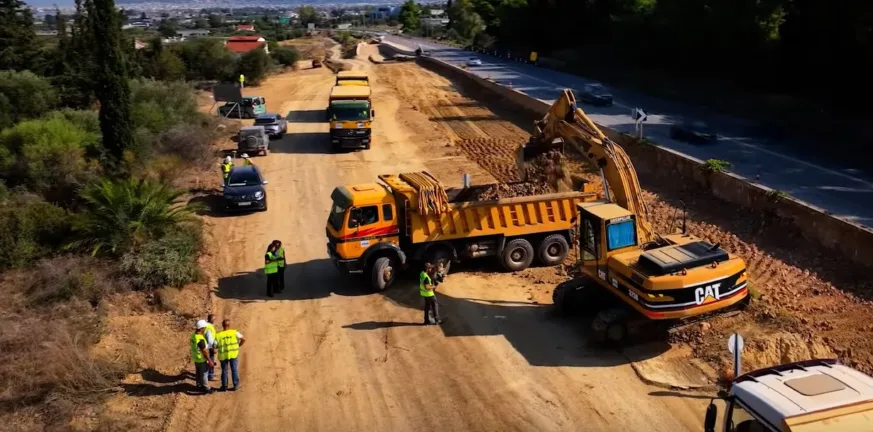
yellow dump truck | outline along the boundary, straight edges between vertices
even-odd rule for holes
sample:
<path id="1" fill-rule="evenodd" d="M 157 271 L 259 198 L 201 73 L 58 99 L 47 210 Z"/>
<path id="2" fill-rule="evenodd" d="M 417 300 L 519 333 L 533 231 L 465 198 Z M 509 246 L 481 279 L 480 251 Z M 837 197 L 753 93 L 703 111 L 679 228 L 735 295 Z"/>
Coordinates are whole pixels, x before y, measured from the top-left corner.
<path id="1" fill-rule="evenodd" d="M 330 135 L 332 151 L 338 152 L 349 149 L 369 149 L 371 144 L 371 127 L 375 113 L 371 101 L 371 91 L 369 86 L 334 86 L 330 94 L 329 105 L 326 111 L 330 126 Z"/>
<path id="2" fill-rule="evenodd" d="M 379 175 L 378 182 L 336 187 L 331 195 L 333 201 L 326 227 L 328 254 L 341 271 L 364 275 L 375 290 L 383 290 L 391 285 L 397 273 L 412 262 L 430 262 L 449 271 L 451 263 L 465 259 L 495 256 L 507 271 L 523 270 L 535 262 L 548 266 L 560 264 L 568 254 L 573 221 L 577 215 L 577 204 L 597 199 L 594 189 L 587 186 L 580 192 L 551 194 L 489 201 L 476 200 L 481 187 L 446 189 L 428 172 L 393 175 Z"/>
<path id="3" fill-rule="evenodd" d="M 369 77 L 366 72 L 358 71 L 341 71 L 337 73 L 336 80 L 336 86 L 350 85 L 360 85 L 369 86 Z"/>

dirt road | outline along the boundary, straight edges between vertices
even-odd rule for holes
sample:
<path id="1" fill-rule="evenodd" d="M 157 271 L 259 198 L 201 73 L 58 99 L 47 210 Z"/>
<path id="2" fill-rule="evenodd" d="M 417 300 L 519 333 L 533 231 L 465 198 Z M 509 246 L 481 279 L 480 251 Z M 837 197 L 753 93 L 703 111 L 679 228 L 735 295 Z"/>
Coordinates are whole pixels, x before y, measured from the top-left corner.
<path id="1" fill-rule="evenodd" d="M 270 156 L 253 159 L 268 179 L 269 212 L 228 217 L 208 215 L 210 264 L 215 276 L 216 301 L 214 308 L 219 319 L 229 317 L 248 340 L 241 354 L 242 390 L 205 396 L 181 396 L 169 422 L 169 430 L 266 431 L 286 429 L 313 431 L 358 430 L 512 430 L 535 431 L 581 430 L 602 431 L 625 430 L 671 431 L 699 429 L 706 400 L 682 397 L 642 384 L 621 355 L 588 347 L 577 324 L 552 317 L 547 307 L 531 301 L 532 282 L 522 276 L 463 270 L 451 275 L 441 289 L 441 306 L 447 321 L 440 327 L 421 327 L 420 299 L 412 281 L 404 282 L 384 294 L 367 293 L 355 280 L 339 275 L 326 256 L 324 229 L 332 189 L 340 184 L 372 181 L 380 173 L 428 169 L 448 183 L 457 184 L 463 172 L 473 172 L 475 182 L 494 181 L 491 175 L 448 144 L 448 135 L 463 123 L 482 138 L 491 136 L 493 127 L 518 129 L 496 119 L 435 118 L 427 108 L 404 101 L 399 94 L 419 88 L 436 88 L 450 98 L 454 91 L 445 81 L 398 75 L 415 65 L 370 66 L 367 49 L 352 66 L 371 71 L 376 116 L 373 147 L 367 152 L 328 154 L 328 128 L 322 118 L 333 77 L 326 68 L 286 73 L 245 92 L 267 96 L 269 110 L 289 114 L 288 136 L 275 143 Z M 287 290 L 275 298 L 265 298 L 261 258 L 268 242 L 282 238 L 287 252 Z"/>

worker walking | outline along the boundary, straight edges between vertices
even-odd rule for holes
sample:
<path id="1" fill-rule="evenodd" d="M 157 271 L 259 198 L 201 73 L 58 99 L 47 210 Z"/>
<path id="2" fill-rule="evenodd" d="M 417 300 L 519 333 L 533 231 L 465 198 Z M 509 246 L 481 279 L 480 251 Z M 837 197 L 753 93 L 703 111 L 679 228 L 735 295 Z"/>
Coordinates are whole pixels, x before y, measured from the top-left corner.
<path id="1" fill-rule="evenodd" d="M 208 382 L 208 368 L 214 367 L 214 362 L 210 359 L 208 354 L 206 340 L 203 335 L 208 323 L 204 320 L 198 320 L 195 326 L 195 332 L 191 337 L 189 341 L 191 356 L 195 366 L 195 377 L 197 385 L 197 389 L 206 395 L 211 392 Z"/>
<path id="2" fill-rule="evenodd" d="M 424 301 L 424 320 L 423 325 L 437 324 L 441 324 L 442 322 L 439 315 L 439 307 L 435 295 L 435 286 L 432 278 L 434 274 L 434 266 L 430 263 L 425 263 L 425 269 L 421 272 L 419 277 L 420 281 L 420 295 Z M 430 320 L 430 312 L 433 311 L 433 321 Z"/>
<path id="3" fill-rule="evenodd" d="M 252 163 L 247 153 L 243 153 L 241 156 L 243 159 L 243 165 L 248 166 L 252 165 Z"/>
<path id="4" fill-rule="evenodd" d="M 221 391 L 227 391 L 228 371 L 230 371 L 233 385 L 232 392 L 240 389 L 240 383 L 238 369 L 238 357 L 240 349 L 245 341 L 241 333 L 231 327 L 230 321 L 225 318 L 222 322 L 223 331 L 217 334 L 217 343 L 218 357 L 221 364 Z"/>
<path id="5" fill-rule="evenodd" d="M 276 256 L 278 248 L 275 243 L 271 243 L 268 247 L 265 257 L 265 261 L 264 272 L 267 277 L 267 297 L 273 297 L 279 288 L 278 283 L 278 260 Z"/>
<path id="6" fill-rule="evenodd" d="M 208 381 L 214 381 L 215 357 L 215 343 L 216 331 L 213 323 L 214 319 L 214 315 L 210 313 L 207 315 L 206 322 L 206 327 L 204 331 L 204 336 L 206 340 L 209 357 L 213 363 L 208 370 Z"/>
<path id="7" fill-rule="evenodd" d="M 278 292 L 283 292 L 285 288 L 285 282 L 284 277 L 286 262 L 285 255 L 285 251 L 280 240 L 274 240 L 273 243 L 276 247 L 276 254 L 278 270 L 277 274 L 278 276 Z"/>
<path id="8" fill-rule="evenodd" d="M 231 157 L 230 156 L 226 156 L 221 165 L 223 176 L 224 181 L 227 182 L 230 172 L 234 165 Z"/>

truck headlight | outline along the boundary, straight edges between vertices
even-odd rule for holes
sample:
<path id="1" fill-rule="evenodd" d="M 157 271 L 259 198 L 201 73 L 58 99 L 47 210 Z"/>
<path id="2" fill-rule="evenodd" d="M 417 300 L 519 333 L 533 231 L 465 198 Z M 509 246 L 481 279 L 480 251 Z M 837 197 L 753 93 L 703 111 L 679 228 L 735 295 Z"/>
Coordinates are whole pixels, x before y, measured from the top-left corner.
<path id="1" fill-rule="evenodd" d="M 260 200 L 263 199 L 264 193 L 261 191 L 256 191 L 254 195 L 254 196 L 256 200 Z"/>

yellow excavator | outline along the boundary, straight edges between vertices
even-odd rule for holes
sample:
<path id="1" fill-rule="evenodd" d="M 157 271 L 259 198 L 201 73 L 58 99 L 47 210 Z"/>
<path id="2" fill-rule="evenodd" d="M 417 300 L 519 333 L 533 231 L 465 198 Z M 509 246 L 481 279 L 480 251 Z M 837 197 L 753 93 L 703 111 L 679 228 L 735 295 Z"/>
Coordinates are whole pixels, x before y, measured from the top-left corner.
<path id="1" fill-rule="evenodd" d="M 573 231 L 581 277 L 560 284 L 553 293 L 554 304 L 563 312 L 583 311 L 594 315 L 592 329 L 596 340 L 620 342 L 644 329 L 668 328 L 745 306 L 749 302 L 748 277 L 745 261 L 721 248 L 686 233 L 684 215 L 681 233 L 657 234 L 649 220 L 649 209 L 642 195 L 636 172 L 627 153 L 600 130 L 576 104 L 575 95 L 569 90 L 564 90 L 544 118 L 535 122 L 535 131 L 529 142 L 519 147 L 517 153 L 519 171 L 524 175 L 531 161 L 549 152 L 560 151 L 569 143 L 598 166 L 602 178 L 605 199 L 578 204 L 578 215 Z"/>

